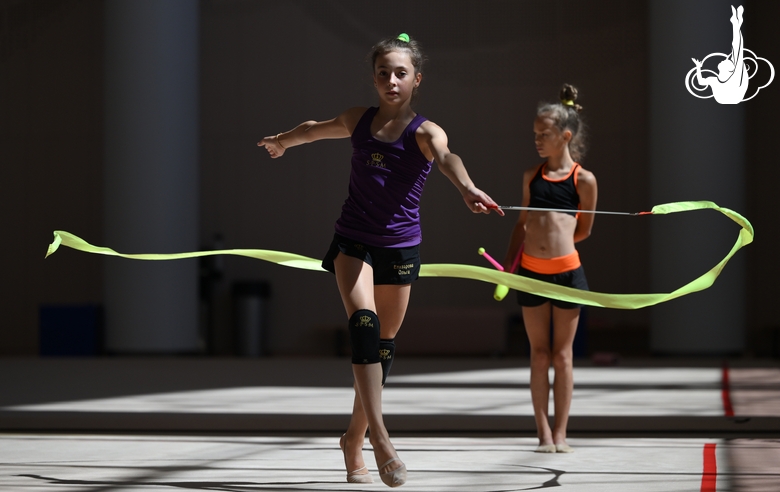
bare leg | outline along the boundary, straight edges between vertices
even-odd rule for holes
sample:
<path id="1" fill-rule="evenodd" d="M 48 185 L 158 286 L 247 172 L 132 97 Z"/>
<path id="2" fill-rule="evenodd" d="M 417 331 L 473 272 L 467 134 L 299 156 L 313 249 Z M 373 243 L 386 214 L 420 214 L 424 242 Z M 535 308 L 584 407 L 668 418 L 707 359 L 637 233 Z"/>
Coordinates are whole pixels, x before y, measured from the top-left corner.
<path id="1" fill-rule="evenodd" d="M 531 356 L 530 367 L 530 386 L 538 437 L 540 446 L 550 445 L 554 444 L 552 432 L 549 424 L 548 409 L 550 388 L 549 377 L 549 369 L 551 362 L 550 335 L 551 304 L 548 302 L 540 306 L 522 308 L 524 323 L 529 340 Z"/>
<path id="2" fill-rule="evenodd" d="M 357 463 L 363 459 L 354 455 L 361 447 L 353 446 L 356 440 L 365 435 L 365 424 L 371 429 L 370 440 L 373 447 L 376 461 L 380 466 L 392 458 L 396 457 L 396 453 L 383 422 L 381 405 L 382 373 L 381 364 L 352 364 L 358 401 L 353 406 L 353 419 L 348 430 L 347 445 L 350 451 L 345 459 L 350 463 Z M 338 286 L 348 316 L 360 309 L 368 309 L 378 313 L 374 295 L 373 272 L 370 266 L 358 259 L 339 254 L 334 261 Z M 380 469 L 380 474 L 389 472 L 404 465 L 399 461 L 395 461 Z M 363 416 L 357 415 L 362 407 Z M 407 302 L 409 289 L 407 285 L 406 294 Z M 380 330 L 382 324 L 380 319 Z"/>
<path id="3" fill-rule="evenodd" d="M 362 453 L 363 446 L 368 424 L 358 391 L 355 385 L 355 397 L 351 419 L 347 430 L 340 440 L 340 446 L 343 450 L 344 458 L 347 472 L 350 473 L 356 470 L 361 470 L 355 475 L 361 475 L 370 473 L 367 469 L 363 471 L 365 464 Z"/>
<path id="4" fill-rule="evenodd" d="M 561 309 L 554 306 L 552 311 L 553 319 L 553 338 L 552 361 L 555 372 L 553 387 L 555 421 L 552 433 L 553 440 L 556 445 L 566 444 L 566 434 L 573 389 L 573 343 L 579 319 L 580 309 Z"/>
<path id="5" fill-rule="evenodd" d="M 381 403 L 381 388 L 382 371 L 380 363 L 374 364 L 353 364 L 353 372 L 357 388 L 368 425 L 371 430 L 369 440 L 373 448 L 378 467 L 397 455 L 391 441 L 383 421 Z M 391 471 L 403 465 L 397 461 L 378 471 L 382 474 Z"/>
<path id="6" fill-rule="evenodd" d="M 410 295 L 410 285 L 376 285 L 374 289 L 375 302 L 378 316 L 380 320 L 381 338 L 386 339 L 394 338 L 399 330 L 406 312 Z M 365 435 L 368 429 L 368 420 L 366 416 L 356 387 L 352 415 L 349 426 L 343 438 L 345 453 L 345 458 L 347 470 L 357 470 L 365 465 L 362 453 Z"/>

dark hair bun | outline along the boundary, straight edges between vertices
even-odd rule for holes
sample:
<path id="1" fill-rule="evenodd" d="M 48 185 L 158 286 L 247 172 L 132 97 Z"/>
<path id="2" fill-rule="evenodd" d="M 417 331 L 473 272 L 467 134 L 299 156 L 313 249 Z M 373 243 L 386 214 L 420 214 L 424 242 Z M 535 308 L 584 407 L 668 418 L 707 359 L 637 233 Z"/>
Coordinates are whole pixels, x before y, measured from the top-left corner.
<path id="1" fill-rule="evenodd" d="M 582 106 L 576 103 L 578 95 L 578 91 L 577 88 L 570 84 L 563 84 L 560 93 L 560 97 L 561 103 L 565 106 L 572 108 L 579 113 L 583 108 Z"/>

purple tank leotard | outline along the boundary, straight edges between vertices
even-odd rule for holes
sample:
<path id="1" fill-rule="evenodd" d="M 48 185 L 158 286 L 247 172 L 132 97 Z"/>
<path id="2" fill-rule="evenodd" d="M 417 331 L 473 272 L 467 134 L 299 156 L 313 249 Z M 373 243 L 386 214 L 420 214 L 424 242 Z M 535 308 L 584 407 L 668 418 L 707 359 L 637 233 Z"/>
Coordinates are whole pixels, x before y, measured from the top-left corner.
<path id="1" fill-rule="evenodd" d="M 428 161 L 417 145 L 415 132 L 426 119 L 417 114 L 403 132 L 399 139 L 394 142 L 384 142 L 377 139 L 371 134 L 370 127 L 378 108 L 368 108 L 356 126 L 351 137 L 353 152 L 348 196 L 342 208 L 342 213 L 335 226 L 335 231 L 342 236 L 376 247 L 407 247 L 419 244 L 422 240 L 420 222 L 419 205 L 425 182 L 432 166 L 432 161 Z"/>

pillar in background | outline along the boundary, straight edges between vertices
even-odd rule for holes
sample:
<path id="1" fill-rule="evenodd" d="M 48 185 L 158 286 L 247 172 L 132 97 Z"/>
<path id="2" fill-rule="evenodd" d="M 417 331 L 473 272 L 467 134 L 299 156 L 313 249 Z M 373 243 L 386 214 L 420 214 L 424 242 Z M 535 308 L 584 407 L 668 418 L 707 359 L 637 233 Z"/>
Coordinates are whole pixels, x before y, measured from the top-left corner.
<path id="1" fill-rule="evenodd" d="M 107 0 L 105 4 L 105 153 L 104 215 L 105 244 L 122 253 L 194 251 L 198 245 L 198 158 L 199 2 L 195 0 Z M 106 349 L 110 353 L 185 353 L 199 350 L 198 321 L 198 265 L 196 260 L 149 262 L 106 258 L 105 271 Z"/>
<path id="2" fill-rule="evenodd" d="M 690 200 L 708 200 L 739 212 L 745 210 L 745 161 L 744 104 L 722 105 L 712 99 L 697 99 L 685 88 L 685 75 L 694 66 L 692 58 L 700 60 L 712 53 L 731 53 L 731 2 L 724 0 L 653 0 L 649 2 L 650 140 L 650 182 L 653 204 Z M 744 349 L 745 311 L 745 255 L 737 254 L 729 263 L 712 288 L 652 308 L 651 349 L 655 354 L 709 355 L 739 352 Z M 738 227 L 712 210 L 652 218 L 651 276 L 653 292 L 669 291 L 686 283 L 713 266 L 725 255 L 736 240 Z M 745 11 L 745 24 L 750 24 L 750 11 Z M 750 38 L 745 36 L 745 47 L 750 47 Z"/>

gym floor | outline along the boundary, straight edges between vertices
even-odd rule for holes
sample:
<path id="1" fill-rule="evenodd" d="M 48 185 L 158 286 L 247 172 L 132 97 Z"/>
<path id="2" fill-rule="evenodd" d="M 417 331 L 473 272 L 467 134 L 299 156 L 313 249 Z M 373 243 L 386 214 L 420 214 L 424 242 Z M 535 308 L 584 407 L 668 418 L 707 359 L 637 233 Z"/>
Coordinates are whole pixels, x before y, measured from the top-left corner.
<path id="1" fill-rule="evenodd" d="M 528 384 L 528 360 L 523 358 L 485 359 L 410 358 L 397 360 L 384 392 L 385 421 L 400 456 L 409 469 L 406 491 L 516 491 L 555 487 L 579 491 L 777 491 L 780 486 L 780 365 L 776 360 L 647 359 L 622 361 L 615 367 L 598 367 L 575 360 L 575 385 L 568 439 L 576 451 L 571 454 L 538 454 Z M 348 423 L 353 398 L 350 360 L 343 358 L 278 358 L 236 359 L 121 357 L 85 359 L 2 359 L 0 365 L 0 490 L 29 491 L 213 490 L 226 491 L 309 490 L 382 490 L 368 441 L 363 453 L 376 482 L 368 485 L 347 484 L 338 439 Z"/>

